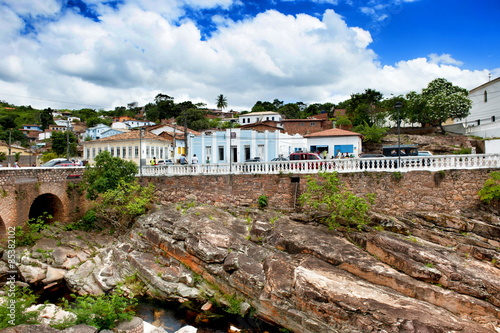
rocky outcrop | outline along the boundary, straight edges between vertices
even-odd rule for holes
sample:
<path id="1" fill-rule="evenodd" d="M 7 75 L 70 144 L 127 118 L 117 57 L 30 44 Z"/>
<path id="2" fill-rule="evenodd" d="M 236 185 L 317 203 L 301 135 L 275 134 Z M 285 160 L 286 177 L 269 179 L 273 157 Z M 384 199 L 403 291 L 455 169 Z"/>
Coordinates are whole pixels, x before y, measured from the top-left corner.
<path id="1" fill-rule="evenodd" d="M 141 217 L 128 235 L 119 239 L 92 237 L 92 241 L 75 241 L 71 234 L 59 234 L 57 239 L 41 240 L 32 248 L 19 249 L 20 272 L 26 282 L 48 285 L 62 279 L 76 292 L 97 294 L 108 291 L 121 281 L 131 295 L 146 293 L 156 298 L 183 301 L 190 299 L 215 300 L 244 314 L 250 310 L 261 318 L 296 332 L 455 332 L 473 333 L 500 332 L 500 224 L 497 216 L 486 212 L 459 215 L 431 212 L 372 212 L 372 224 L 362 231 L 332 230 L 321 224 L 309 223 L 308 215 L 246 209 L 227 212 L 212 206 L 171 204 L 159 207 L 149 215 Z"/>
<path id="2" fill-rule="evenodd" d="M 372 215 L 378 230 L 368 229 L 362 232 L 329 230 L 326 226 L 299 222 L 285 216 L 246 211 L 247 217 L 237 217 L 209 206 L 194 207 L 182 212 L 172 206 L 165 206 L 140 221 L 131 238 L 140 247 L 147 247 L 146 242 L 154 248 L 161 249 L 160 254 L 170 261 L 177 260 L 205 281 L 191 286 L 200 289 L 215 285 L 224 294 L 240 297 L 251 305 L 259 316 L 297 332 L 500 332 L 500 270 L 496 260 L 500 259 L 498 225 L 463 217 L 434 213 L 414 213 L 395 217 L 380 213 Z M 163 271 L 171 273 L 172 267 L 156 267 L 157 277 L 161 277 Z M 131 258 L 138 255 L 132 251 L 127 255 Z M 189 278 L 182 280 L 189 285 Z"/>

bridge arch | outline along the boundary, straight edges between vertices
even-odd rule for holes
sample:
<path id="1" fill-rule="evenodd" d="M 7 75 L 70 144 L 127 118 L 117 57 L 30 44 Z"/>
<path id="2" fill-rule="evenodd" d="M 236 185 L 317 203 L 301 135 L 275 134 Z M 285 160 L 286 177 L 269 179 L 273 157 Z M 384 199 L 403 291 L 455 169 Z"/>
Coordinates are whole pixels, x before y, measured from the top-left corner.
<path id="1" fill-rule="evenodd" d="M 59 221 L 63 221 L 65 216 L 64 211 L 64 207 L 63 203 L 60 198 L 53 194 L 48 193 L 37 196 L 31 205 L 29 212 L 28 219 L 35 219 L 41 216 L 46 213 L 53 217 L 45 222 Z"/>
<path id="2" fill-rule="evenodd" d="M 1 242 L 7 238 L 7 230 L 6 225 L 1 216 L 0 219 L 0 242 Z"/>

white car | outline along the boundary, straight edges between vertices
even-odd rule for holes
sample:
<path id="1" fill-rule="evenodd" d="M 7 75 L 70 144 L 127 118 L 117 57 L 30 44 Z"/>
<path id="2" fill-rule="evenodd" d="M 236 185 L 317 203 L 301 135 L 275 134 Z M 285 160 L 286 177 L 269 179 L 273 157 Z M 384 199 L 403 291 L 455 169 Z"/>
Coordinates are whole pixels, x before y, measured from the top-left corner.
<path id="1" fill-rule="evenodd" d="M 433 156 L 433 154 L 429 151 L 418 151 L 418 156 Z"/>

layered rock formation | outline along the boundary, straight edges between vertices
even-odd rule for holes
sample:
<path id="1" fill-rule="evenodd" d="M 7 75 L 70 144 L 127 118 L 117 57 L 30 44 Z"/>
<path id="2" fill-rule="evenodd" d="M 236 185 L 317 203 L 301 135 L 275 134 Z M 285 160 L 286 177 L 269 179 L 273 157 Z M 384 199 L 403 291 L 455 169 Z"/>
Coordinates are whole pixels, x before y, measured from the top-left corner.
<path id="1" fill-rule="evenodd" d="M 395 214 L 380 211 L 372 214 L 373 225 L 360 232 L 355 230 L 329 230 L 326 226 L 310 222 L 307 216 L 299 214 L 286 215 L 275 211 L 245 210 L 224 211 L 216 207 L 173 204 L 159 207 L 152 213 L 141 218 L 126 238 L 88 253 L 88 258 L 59 246 L 66 256 L 47 251 L 38 260 L 62 270 L 69 268 L 64 275 L 70 286 L 81 293 L 98 293 L 108 290 L 121 281 L 134 276 L 146 285 L 140 290 L 161 299 L 213 299 L 239 309 L 243 313 L 252 307 L 257 316 L 296 332 L 462 332 L 473 333 L 500 332 L 500 223 L 494 214 L 461 216 L 441 213 L 418 212 Z M 65 268 L 64 263 L 77 257 L 81 264 Z M 27 267 L 20 269 L 28 281 Z M 29 260 L 24 259 L 24 265 L 29 266 Z"/>
<path id="2" fill-rule="evenodd" d="M 378 213 L 373 215 L 374 222 L 385 231 L 347 232 L 328 230 L 327 226 L 303 223 L 308 219 L 301 216 L 291 217 L 255 212 L 244 219 L 208 206 L 192 207 L 183 214 L 172 206 L 161 209 L 140 221 L 137 231 L 153 246 L 161 249 L 164 256 L 178 260 L 209 282 L 218 286 L 226 293 L 235 293 L 252 305 L 260 316 L 297 332 L 489 332 L 500 331 L 500 264 L 500 226 L 468 218 L 434 213 L 415 213 L 397 218 Z"/>

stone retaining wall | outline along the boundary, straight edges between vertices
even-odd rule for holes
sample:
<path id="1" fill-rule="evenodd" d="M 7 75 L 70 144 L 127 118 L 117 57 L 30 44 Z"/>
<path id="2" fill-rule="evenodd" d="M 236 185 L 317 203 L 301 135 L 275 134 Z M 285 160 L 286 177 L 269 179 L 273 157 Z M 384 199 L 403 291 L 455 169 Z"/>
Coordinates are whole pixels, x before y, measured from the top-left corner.
<path id="1" fill-rule="evenodd" d="M 350 190 L 359 195 L 364 195 L 368 193 L 375 193 L 377 198 L 374 208 L 394 210 L 398 209 L 415 211 L 419 210 L 436 211 L 455 213 L 475 206 L 480 203 L 477 193 L 482 187 L 492 170 L 450 170 L 437 172 L 417 171 L 405 173 L 373 172 L 339 174 L 340 179 Z M 286 209 L 293 209 L 296 204 L 296 199 L 304 191 L 306 184 L 306 176 L 300 175 L 228 175 L 226 176 L 187 176 L 150 178 L 144 177 L 142 182 L 153 182 L 157 187 L 157 194 L 160 202 L 178 202 L 190 198 L 200 202 L 220 207 L 239 206 L 257 207 L 259 195 L 266 195 L 269 200 L 269 206 Z"/>

